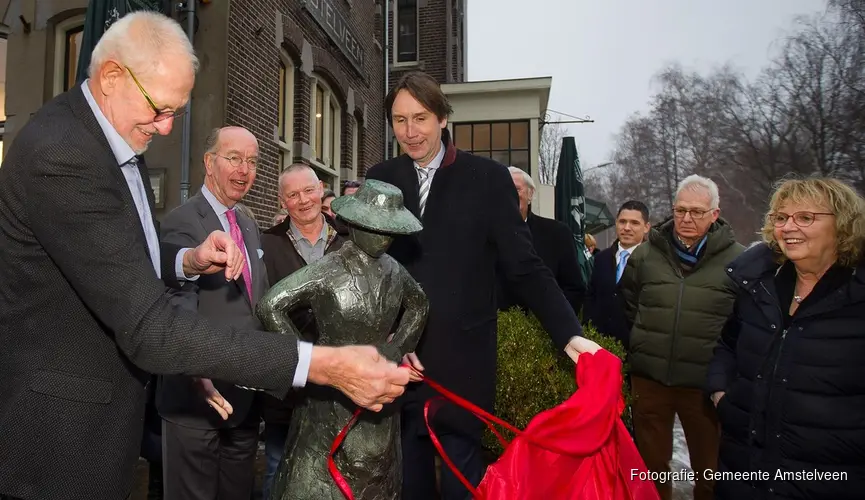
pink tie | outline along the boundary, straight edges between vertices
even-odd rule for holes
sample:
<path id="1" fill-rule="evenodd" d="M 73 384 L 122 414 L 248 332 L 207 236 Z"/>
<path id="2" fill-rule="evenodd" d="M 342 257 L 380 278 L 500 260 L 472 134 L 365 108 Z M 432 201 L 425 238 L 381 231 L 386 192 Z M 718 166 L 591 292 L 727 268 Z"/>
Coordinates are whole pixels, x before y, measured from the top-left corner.
<path id="1" fill-rule="evenodd" d="M 226 211 L 226 213 L 228 219 L 230 228 L 230 234 L 233 240 L 243 254 L 245 255 L 245 246 L 242 233 L 237 223 L 236 214 L 233 209 Z M 242 276 L 246 286 L 246 288 L 250 302 L 252 301 L 251 282 L 250 264 L 247 260 L 243 269 Z"/>

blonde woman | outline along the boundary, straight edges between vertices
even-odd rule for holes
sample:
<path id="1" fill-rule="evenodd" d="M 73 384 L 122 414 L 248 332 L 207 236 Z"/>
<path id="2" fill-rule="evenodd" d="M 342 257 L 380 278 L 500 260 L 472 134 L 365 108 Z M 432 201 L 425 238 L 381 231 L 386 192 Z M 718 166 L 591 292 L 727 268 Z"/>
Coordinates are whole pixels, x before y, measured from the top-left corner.
<path id="1" fill-rule="evenodd" d="M 763 230 L 764 243 L 751 247 L 726 269 L 739 288 L 735 308 L 710 365 L 707 383 L 721 426 L 719 473 L 730 474 L 715 482 L 716 498 L 737 500 L 755 498 L 844 500 L 862 497 L 865 490 L 865 378 L 862 373 L 865 356 L 865 267 L 861 262 L 865 231 L 865 201 L 851 187 L 836 179 L 816 178 L 781 182 L 773 194 Z"/>

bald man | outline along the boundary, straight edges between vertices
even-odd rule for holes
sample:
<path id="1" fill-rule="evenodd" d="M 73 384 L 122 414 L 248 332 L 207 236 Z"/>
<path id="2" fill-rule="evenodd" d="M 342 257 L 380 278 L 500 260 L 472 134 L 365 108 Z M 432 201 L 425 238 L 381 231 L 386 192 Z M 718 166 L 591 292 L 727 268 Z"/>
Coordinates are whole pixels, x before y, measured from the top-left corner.
<path id="1" fill-rule="evenodd" d="M 186 376 L 165 376 L 160 381 L 157 394 L 157 407 L 163 419 L 163 472 L 166 497 L 175 500 L 213 500 L 225 498 L 249 499 L 254 486 L 254 461 L 257 448 L 259 413 L 254 391 L 242 389 L 233 384 Z M 203 316 L 244 329 L 260 329 L 261 325 L 254 314 L 255 303 L 268 289 L 267 273 L 260 257 L 260 235 L 254 220 L 237 207 L 254 183 L 258 158 L 258 142 L 251 132 L 241 127 L 224 127 L 212 130 L 206 141 L 204 159 L 206 177 L 201 191 L 167 215 L 163 223 L 163 241 L 183 247 L 194 247 L 212 231 L 223 231 L 229 234 L 246 256 L 246 265 L 239 280 L 227 281 L 220 275 L 205 276 L 183 284 L 180 296 Z"/>

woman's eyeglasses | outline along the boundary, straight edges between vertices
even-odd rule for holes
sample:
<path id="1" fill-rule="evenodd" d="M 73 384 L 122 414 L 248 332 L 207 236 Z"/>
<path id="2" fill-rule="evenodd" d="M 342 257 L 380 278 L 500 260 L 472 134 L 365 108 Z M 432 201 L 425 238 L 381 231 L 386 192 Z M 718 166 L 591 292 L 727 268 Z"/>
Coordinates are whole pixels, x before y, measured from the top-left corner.
<path id="1" fill-rule="evenodd" d="M 818 216 L 822 215 L 831 216 L 836 215 L 832 213 L 826 213 L 801 211 L 792 214 L 788 214 L 781 212 L 775 212 L 768 215 L 767 218 L 775 227 L 780 228 L 786 225 L 788 219 L 792 218 L 794 224 L 799 227 L 807 227 L 812 225 Z"/>

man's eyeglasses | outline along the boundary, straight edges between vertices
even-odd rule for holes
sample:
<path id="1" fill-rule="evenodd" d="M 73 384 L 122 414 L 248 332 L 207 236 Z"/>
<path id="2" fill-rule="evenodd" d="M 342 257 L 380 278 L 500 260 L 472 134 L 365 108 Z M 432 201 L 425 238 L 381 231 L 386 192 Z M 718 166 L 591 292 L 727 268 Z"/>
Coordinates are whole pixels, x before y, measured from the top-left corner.
<path id="1" fill-rule="evenodd" d="M 129 73 L 138 88 L 155 114 L 153 121 L 156 122 L 160 122 L 172 118 L 177 118 L 185 113 L 185 109 L 176 111 L 166 110 L 160 110 L 155 104 L 149 95 L 141 85 L 132 71 L 128 66 L 124 66 Z"/>
<path id="2" fill-rule="evenodd" d="M 777 228 L 780 228 L 786 225 L 787 221 L 791 218 L 796 226 L 801 227 L 807 227 L 812 225 L 816 219 L 818 215 L 824 215 L 831 216 L 836 214 L 830 213 L 823 213 L 815 212 L 801 211 L 793 214 L 788 214 L 781 212 L 772 213 L 767 216 L 768 220 Z"/>
<path id="3" fill-rule="evenodd" d="M 230 165 L 234 168 L 238 168 L 245 162 L 248 166 L 249 170 L 255 171 L 257 167 L 257 158 L 249 158 L 245 159 L 239 156 L 235 155 L 228 157 L 215 153 L 211 153 L 228 161 Z"/>
<path id="4" fill-rule="evenodd" d="M 358 189 L 361 185 L 361 182 L 357 181 L 355 181 L 349 180 L 351 181 L 347 181 L 343 182 L 343 188 L 353 188 L 357 187 Z"/>
<path id="5" fill-rule="evenodd" d="M 712 210 L 703 210 L 693 209 L 689 210 L 681 208 L 674 208 L 673 212 L 676 219 L 684 219 L 685 215 L 690 214 L 691 218 L 695 220 L 699 220 L 703 218 L 707 213 L 712 212 Z"/>

